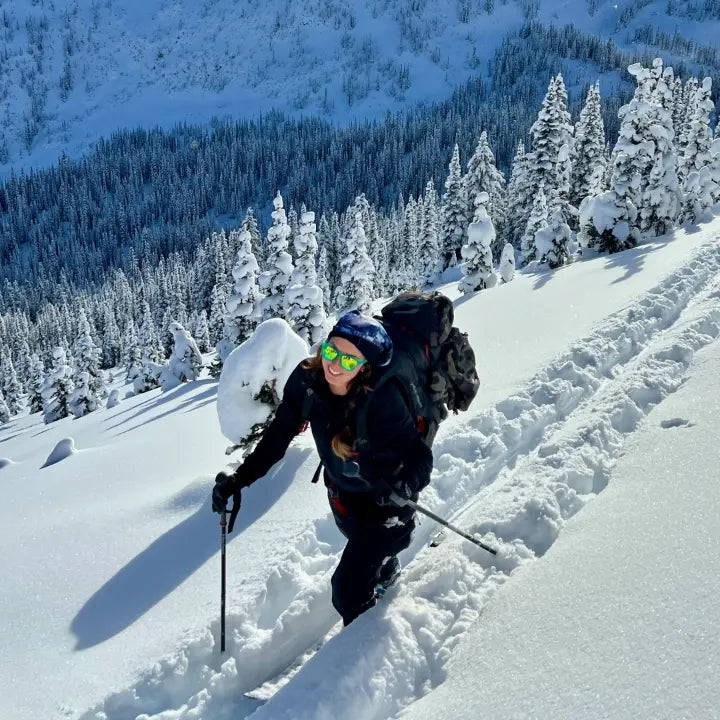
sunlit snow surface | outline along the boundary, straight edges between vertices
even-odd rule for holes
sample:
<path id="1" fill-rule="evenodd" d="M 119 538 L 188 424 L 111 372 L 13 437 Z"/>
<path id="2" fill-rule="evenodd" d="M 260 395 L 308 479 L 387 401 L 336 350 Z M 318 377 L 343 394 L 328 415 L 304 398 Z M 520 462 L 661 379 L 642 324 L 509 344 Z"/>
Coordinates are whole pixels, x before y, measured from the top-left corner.
<path id="1" fill-rule="evenodd" d="M 519 275 L 509 284 L 461 300 L 453 283 L 444 288 L 456 301 L 457 324 L 469 332 L 484 383 L 472 410 L 445 423 L 434 446 L 435 472 L 420 501 L 501 548 L 497 559 L 451 535 L 435 549 L 426 547 L 437 527 L 424 520 L 404 556 L 401 582 L 378 607 L 341 632 L 330 603 L 329 580 L 343 542 L 328 514 L 323 488 L 309 483 L 316 461 L 310 437 L 303 434 L 266 478 L 244 493 L 242 513 L 228 547 L 228 650 L 221 658 L 217 644 L 219 604 L 219 528 L 207 501 L 213 477 L 227 462 L 215 408 L 217 382 L 209 379 L 124 400 L 116 407 L 44 426 L 37 416 L 14 420 L 0 430 L 0 454 L 15 461 L 0 471 L 1 505 L 3 653 L 0 658 L 0 716 L 28 720 L 39 717 L 237 720 L 241 718 L 388 718 L 404 712 L 411 717 L 712 717 L 714 680 L 708 669 L 717 639 L 717 486 L 717 379 L 720 360 L 720 221 L 616 255 L 592 258 L 554 272 Z M 39 469 L 57 442 L 71 436 L 82 451 L 52 466 Z M 622 700 L 603 700 L 616 680 Z"/>

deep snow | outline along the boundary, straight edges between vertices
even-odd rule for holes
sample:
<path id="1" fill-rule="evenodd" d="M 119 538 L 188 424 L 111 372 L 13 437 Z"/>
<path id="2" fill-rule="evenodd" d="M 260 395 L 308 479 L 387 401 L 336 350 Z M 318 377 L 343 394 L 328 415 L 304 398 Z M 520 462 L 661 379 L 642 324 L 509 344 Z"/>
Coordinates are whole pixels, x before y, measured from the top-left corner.
<path id="1" fill-rule="evenodd" d="M 215 644 L 219 599 L 219 528 L 207 502 L 214 474 L 227 463 L 215 407 L 217 382 L 209 379 L 124 400 L 117 407 L 43 426 L 37 416 L 19 418 L 0 429 L 1 481 L 0 539 L 7 550 L 2 559 L 3 652 L 0 656 L 0 716 L 27 720 L 38 717 L 238 719 L 257 709 L 256 718 L 333 718 L 387 718 L 407 708 L 418 717 L 448 714 L 449 695 L 466 697 L 467 718 L 480 707 L 511 717 L 535 686 L 516 675 L 525 637 L 531 657 L 564 649 L 563 662 L 580 668 L 585 645 L 561 634 L 556 614 L 539 626 L 559 581 L 575 631 L 607 636 L 598 651 L 598 663 L 617 635 L 617 612 L 599 616 L 588 596 L 592 583 L 622 570 L 608 586 L 607 606 L 627 611 L 622 641 L 637 646 L 643 627 L 618 588 L 644 587 L 638 562 L 667 569 L 667 577 L 681 573 L 677 560 L 648 543 L 634 561 L 600 568 L 591 543 L 637 545 L 633 532 L 652 526 L 660 512 L 670 541 L 683 528 L 697 567 L 682 576 L 688 596 L 705 598 L 713 532 L 710 512 L 689 518 L 693 505 L 623 494 L 622 464 L 649 469 L 663 458 L 642 442 L 647 413 L 666 421 L 661 439 L 717 432 L 709 423 L 718 400 L 702 388 L 691 396 L 700 409 L 665 410 L 668 396 L 695 374 L 694 351 L 716 359 L 720 316 L 720 221 L 610 257 L 595 257 L 557 271 L 518 276 L 509 284 L 459 300 L 455 282 L 444 288 L 456 301 L 457 324 L 468 332 L 478 357 L 483 385 L 471 411 L 446 422 L 435 444 L 436 470 L 421 502 L 502 548 L 497 560 L 451 535 L 434 550 L 425 546 L 438 528 L 424 520 L 403 559 L 406 569 L 401 583 L 380 606 L 340 633 L 329 599 L 329 578 L 343 543 L 329 516 L 322 489 L 309 483 L 316 461 L 309 436 L 302 435 L 268 477 L 246 492 L 237 530 L 229 542 L 228 651 L 222 659 Z M 668 697 L 689 698 L 672 688 L 688 678 L 675 665 L 697 668 L 710 644 L 685 642 L 668 663 L 648 662 L 643 681 L 664 686 Z M 567 717 L 577 717 L 585 697 L 579 689 L 558 694 L 559 669 L 548 668 L 533 680 L 549 714 L 555 696 L 566 697 Z M 484 677 L 471 674 L 472 660 L 490 665 L 501 699 L 473 693 Z M 39 469 L 57 443 L 71 437 L 78 452 L 51 466 Z M 281 673 L 306 651 L 313 652 L 328 633 L 331 638 L 289 682 Z M 505 648 L 501 631 L 513 602 L 525 612 L 512 626 L 516 641 Z M 701 435 L 691 447 L 711 471 L 718 450 Z M 672 604 L 655 604 L 655 633 L 673 626 Z M 713 708 L 712 684 L 698 682 L 694 708 Z M 637 681 L 635 697 L 635 717 L 643 716 L 643 682 Z M 241 695 L 267 682 L 253 700 Z M 613 521 L 614 534 L 597 526 Z"/>

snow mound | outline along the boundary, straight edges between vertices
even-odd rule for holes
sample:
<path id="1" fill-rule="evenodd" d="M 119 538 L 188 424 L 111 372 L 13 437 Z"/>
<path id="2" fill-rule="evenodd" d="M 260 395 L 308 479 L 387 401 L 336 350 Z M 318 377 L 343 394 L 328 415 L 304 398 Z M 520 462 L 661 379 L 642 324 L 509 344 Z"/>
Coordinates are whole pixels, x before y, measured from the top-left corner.
<path id="1" fill-rule="evenodd" d="M 310 355 L 308 344 L 292 330 L 288 323 L 279 318 L 272 318 L 260 324 L 250 338 L 232 351 L 225 361 L 218 385 L 217 410 L 222 434 L 237 445 L 249 435 L 253 426 L 264 423 L 274 408 L 270 405 L 258 402 L 257 397 L 265 384 L 274 380 L 276 393 L 280 396 L 289 376 L 297 364 Z"/>
<path id="2" fill-rule="evenodd" d="M 15 462 L 8 458 L 0 458 L 0 469 L 6 466 L 14 463 Z"/>
<path id="3" fill-rule="evenodd" d="M 107 401 L 106 406 L 107 409 L 110 409 L 118 405 L 120 401 L 119 394 L 119 389 L 113 389 L 110 394 Z"/>
<path id="4" fill-rule="evenodd" d="M 78 452 L 75 446 L 73 438 L 69 437 L 59 441 L 51 453 L 42 467 L 47 467 L 57 463 Z"/>

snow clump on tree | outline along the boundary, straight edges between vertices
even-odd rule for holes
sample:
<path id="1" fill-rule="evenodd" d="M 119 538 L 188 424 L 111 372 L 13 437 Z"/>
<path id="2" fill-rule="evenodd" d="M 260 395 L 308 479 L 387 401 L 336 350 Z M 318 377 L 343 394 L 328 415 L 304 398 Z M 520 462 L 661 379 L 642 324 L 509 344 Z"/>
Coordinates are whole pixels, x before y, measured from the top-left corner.
<path id="1" fill-rule="evenodd" d="M 287 305 L 287 319 L 297 333 L 312 345 L 322 340 L 326 333 L 327 319 L 323 304 L 323 294 L 318 282 L 315 263 L 317 250 L 315 218 L 314 212 L 303 211 L 300 218 L 299 233 L 295 236 L 294 244 L 297 260 L 286 295 Z"/>
<path id="2" fill-rule="evenodd" d="M 249 450 L 260 437 L 273 418 L 281 399 L 283 390 L 290 375 L 297 365 L 309 355 L 308 345 L 283 319 L 275 318 L 261 323 L 250 338 L 231 353 L 224 363 L 218 386 L 217 411 L 222 433 L 237 447 Z"/>
<path id="3" fill-rule="evenodd" d="M 180 323 L 172 322 L 168 328 L 173 338 L 173 347 L 171 355 L 160 376 L 160 381 L 163 390 L 169 390 L 183 382 L 196 380 L 202 368 L 202 357 L 194 340 L 190 334 Z"/>
<path id="4" fill-rule="evenodd" d="M 493 287 L 497 284 L 497 277 L 493 271 L 491 246 L 497 236 L 491 219 L 488 214 L 486 205 L 490 199 L 488 193 L 482 192 L 477 196 L 475 218 L 468 228 L 468 241 L 461 249 L 462 256 L 465 261 L 461 266 L 463 277 L 459 285 L 459 291 L 466 294 Z"/>

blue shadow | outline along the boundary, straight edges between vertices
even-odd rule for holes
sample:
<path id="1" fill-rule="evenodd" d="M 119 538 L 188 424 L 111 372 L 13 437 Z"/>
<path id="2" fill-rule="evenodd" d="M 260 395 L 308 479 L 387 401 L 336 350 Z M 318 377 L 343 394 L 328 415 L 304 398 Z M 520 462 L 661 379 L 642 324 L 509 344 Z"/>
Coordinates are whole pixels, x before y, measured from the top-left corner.
<path id="1" fill-rule="evenodd" d="M 207 487 L 207 498 L 195 513 L 165 533 L 122 568 L 87 601 L 71 622 L 70 630 L 76 639 L 75 651 L 83 650 L 97 645 L 113 637 L 127 628 L 176 588 L 219 551 L 220 537 L 218 516 L 212 513 L 209 500 L 210 487 Z M 263 487 L 261 492 L 246 490 L 234 530 L 228 541 L 233 540 L 267 512 L 288 488 L 297 471 L 310 453 L 310 449 L 289 448 L 283 461 L 276 464 L 261 482 Z"/>

